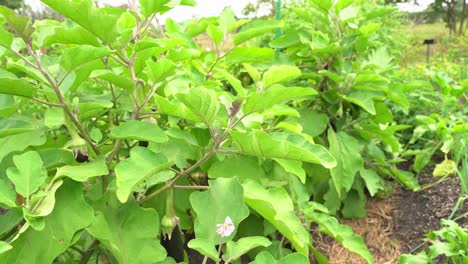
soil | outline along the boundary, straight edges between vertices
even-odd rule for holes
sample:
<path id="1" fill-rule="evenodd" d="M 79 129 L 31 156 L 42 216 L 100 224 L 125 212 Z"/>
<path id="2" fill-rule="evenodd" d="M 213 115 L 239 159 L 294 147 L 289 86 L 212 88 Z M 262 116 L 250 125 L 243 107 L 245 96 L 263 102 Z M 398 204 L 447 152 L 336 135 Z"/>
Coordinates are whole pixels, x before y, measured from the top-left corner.
<path id="1" fill-rule="evenodd" d="M 408 253 L 424 242 L 424 234 L 440 228 L 440 220 L 449 217 L 453 210 L 460 194 L 460 187 L 459 178 L 455 176 L 449 176 L 446 180 L 430 188 L 417 192 L 408 191 L 400 188 L 396 195 L 398 199 L 398 209 L 395 213 L 395 218 L 396 226 L 395 237 L 399 240 L 403 253 Z M 429 166 L 419 175 L 420 183 L 422 187 L 435 182 L 440 179 L 432 176 L 433 166 Z M 462 215 L 468 211 L 468 207 L 466 204 L 458 210 L 454 216 Z M 467 226 L 468 222 L 468 218 L 464 217 L 456 221 L 461 226 Z"/>

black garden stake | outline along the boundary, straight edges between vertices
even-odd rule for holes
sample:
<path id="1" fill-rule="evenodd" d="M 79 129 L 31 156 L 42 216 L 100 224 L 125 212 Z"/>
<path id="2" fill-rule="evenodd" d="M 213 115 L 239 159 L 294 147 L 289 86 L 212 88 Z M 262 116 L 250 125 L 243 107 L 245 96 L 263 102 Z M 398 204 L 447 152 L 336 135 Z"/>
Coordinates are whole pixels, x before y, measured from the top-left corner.
<path id="1" fill-rule="evenodd" d="M 431 45 L 435 44 L 435 40 L 433 39 L 425 39 L 423 43 L 427 45 L 426 58 L 427 56 L 427 64 L 429 64 L 430 50 L 430 45 Z"/>

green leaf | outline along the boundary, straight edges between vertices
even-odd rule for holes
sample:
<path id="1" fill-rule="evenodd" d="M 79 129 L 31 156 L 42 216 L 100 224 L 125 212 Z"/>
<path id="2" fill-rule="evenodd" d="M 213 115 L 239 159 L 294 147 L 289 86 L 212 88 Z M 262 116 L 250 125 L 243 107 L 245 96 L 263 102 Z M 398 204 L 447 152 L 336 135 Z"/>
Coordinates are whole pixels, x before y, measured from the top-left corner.
<path id="1" fill-rule="evenodd" d="M 226 254 L 222 258 L 227 262 L 231 262 L 239 258 L 251 250 L 257 247 L 267 247 L 272 244 L 267 238 L 258 236 L 251 237 L 245 237 L 241 238 L 236 242 L 231 241 L 227 242 L 226 247 Z"/>
<path id="2" fill-rule="evenodd" d="M 91 226 L 87 228 L 88 232 L 102 243 L 116 258 L 118 263 L 125 264 L 129 264 L 152 263 L 164 260 L 166 257 L 166 253 L 164 249 L 156 238 L 159 234 L 159 230 L 160 226 L 158 213 L 153 209 L 142 208 L 138 206 L 133 199 L 117 208 L 107 207 L 97 213 Z"/>
<path id="3" fill-rule="evenodd" d="M 303 211 L 311 220 L 319 225 L 320 231 L 334 238 L 340 243 L 347 249 L 357 254 L 365 259 L 369 263 L 375 263 L 372 255 L 369 251 L 363 239 L 359 236 L 355 234 L 349 226 L 345 225 L 341 225 L 335 217 L 320 213 L 316 213 L 311 210 L 307 209 Z"/>
<path id="4" fill-rule="evenodd" d="M 301 254 L 297 253 L 290 254 L 278 261 L 268 252 L 266 251 L 262 251 L 256 256 L 255 261 L 254 261 L 249 264 L 308 264 L 310 263 L 307 257 Z"/>
<path id="5" fill-rule="evenodd" d="M 255 68 L 251 65 L 246 63 L 243 63 L 243 65 L 247 71 L 254 82 L 257 83 L 260 79 L 260 72 Z"/>
<path id="6" fill-rule="evenodd" d="M 7 234 L 12 230 L 17 227 L 24 218 L 23 217 L 23 213 L 21 208 L 10 208 L 4 215 L 0 216 L 0 236 L 3 237 Z"/>
<path id="7" fill-rule="evenodd" d="M 57 129 L 61 126 L 65 124 L 65 116 L 62 108 L 48 108 L 45 112 L 44 120 L 44 124 L 49 128 L 53 129 Z"/>
<path id="8" fill-rule="evenodd" d="M 336 166 L 336 161 L 326 148 L 320 145 L 304 142 L 304 145 L 298 146 L 286 140 L 276 140 L 266 133 L 262 131 L 256 130 L 246 134 L 235 131 L 229 132 L 237 144 L 236 145 L 238 150 L 245 154 L 261 157 L 296 160 L 320 164 L 327 168 L 332 168 Z"/>
<path id="9" fill-rule="evenodd" d="M 56 178 L 60 178 L 64 176 L 68 177 L 76 181 L 81 182 L 85 182 L 91 178 L 110 174 L 106 164 L 106 160 L 102 157 L 100 157 L 95 160 L 91 162 L 81 164 L 77 166 L 67 166 L 61 167 L 57 169 Z"/>
<path id="10" fill-rule="evenodd" d="M 165 5 L 171 2 L 171 0 L 157 0 L 159 1 L 153 0 L 139 0 L 139 2 L 141 6 L 141 12 L 145 17 L 149 17 L 150 15 L 164 11 L 167 11 Z M 178 0 L 174 2 L 178 3 Z"/>
<path id="11" fill-rule="evenodd" d="M 0 126 L 2 129 L 0 132 L 0 137 L 3 137 L 22 133 L 32 131 L 36 130 L 38 126 L 28 121 L 24 121 L 19 119 L 7 118 L 1 118 L 0 116 Z"/>
<path id="12" fill-rule="evenodd" d="M 331 175 L 339 197 L 341 197 L 343 190 L 345 193 L 350 190 L 354 182 L 356 173 L 363 167 L 363 159 L 360 153 L 360 146 L 358 141 L 353 137 L 343 132 L 334 133 L 332 129 L 329 129 L 328 137 L 330 153 L 337 159 L 337 166 L 331 169 Z"/>
<path id="13" fill-rule="evenodd" d="M 208 175 L 210 179 L 223 178 L 228 178 L 237 177 L 242 184 L 246 179 L 256 180 L 254 181 L 260 182 L 262 178 L 266 178 L 265 173 L 256 157 L 252 157 L 239 155 L 230 155 L 221 160 L 219 160 L 213 163 L 208 171 Z"/>
<path id="14" fill-rule="evenodd" d="M 173 162 L 167 160 L 165 156 L 159 153 L 157 154 L 143 147 L 135 147 L 131 149 L 129 158 L 119 163 L 115 168 L 117 191 L 116 193 L 119 200 L 123 203 L 127 201 L 130 194 L 138 184 L 159 172 L 172 166 Z"/>
<path id="15" fill-rule="evenodd" d="M 5 137 L 0 139 L 0 146 L 3 146 L 0 149 L 0 163 L 5 156 L 16 151 L 21 151 L 30 146 L 38 146 L 43 144 L 47 141 L 45 135 L 41 132 L 37 131 L 33 131 Z"/>
<path id="16" fill-rule="evenodd" d="M 248 206 L 254 210 L 277 228 L 292 244 L 298 252 L 307 256 L 308 256 L 309 236 L 308 232 L 303 227 L 301 222 L 295 214 L 294 211 L 294 204 L 286 191 L 281 187 L 275 188 L 268 190 L 264 189 L 261 185 L 248 179 L 243 185 L 244 189 L 244 199 Z"/>
<path id="17" fill-rule="evenodd" d="M 223 41 L 224 37 L 224 33 L 220 27 L 212 25 L 209 25 L 207 28 L 207 33 L 212 40 L 217 45 Z"/>
<path id="18" fill-rule="evenodd" d="M 394 168 L 390 169 L 394 177 L 402 184 L 410 190 L 414 191 L 418 191 L 421 188 L 419 184 L 418 179 L 414 176 L 412 172 L 400 170 L 394 167 Z"/>
<path id="19" fill-rule="evenodd" d="M 120 14 L 108 12 L 108 9 L 103 8 L 101 9 L 93 7 L 92 1 L 88 0 L 42 0 L 42 2 L 46 4 L 61 14 L 77 23 L 84 28 L 102 40 L 109 44 L 112 44 L 117 34 L 116 25 Z"/>
<path id="20" fill-rule="evenodd" d="M 302 163 L 301 161 L 291 160 L 279 159 L 275 159 L 275 161 L 279 163 L 278 164 L 285 169 L 285 171 L 293 174 L 297 176 L 304 185 L 306 181 L 306 175 L 305 171 L 302 167 Z"/>
<path id="21" fill-rule="evenodd" d="M 12 249 L 13 248 L 9 243 L 2 241 L 0 241 L 0 255 L 7 251 Z"/>
<path id="22" fill-rule="evenodd" d="M 54 182 L 53 183 L 47 191 L 42 201 L 35 211 L 33 216 L 46 216 L 50 214 L 53 210 L 56 202 L 55 197 L 56 192 L 61 185 L 62 187 L 63 181 L 59 180 Z"/>
<path id="23" fill-rule="evenodd" d="M 158 61 L 154 62 L 150 60 L 147 61 L 146 64 L 148 68 L 148 76 L 150 81 L 154 83 L 161 82 L 163 81 L 174 74 L 177 68 L 177 67 L 174 62 L 170 60 L 162 58 L 163 59 L 158 59 Z"/>
<path id="24" fill-rule="evenodd" d="M 207 239 L 203 238 L 197 238 L 190 240 L 187 245 L 188 247 L 193 249 L 197 251 L 203 255 L 208 257 L 214 261 L 218 262 L 220 260 L 214 243 Z"/>
<path id="25" fill-rule="evenodd" d="M 10 9 L 3 6 L 0 6 L 0 15 L 4 16 L 8 23 L 15 32 L 21 36 L 21 38 L 25 40 L 25 41 L 29 41 L 34 30 L 30 23 L 30 18 L 26 16 L 22 16 L 13 10 Z"/>
<path id="26" fill-rule="evenodd" d="M 30 98 L 34 97 L 33 96 L 36 92 L 38 88 L 30 83 L 22 79 L 18 79 L 5 77 L 1 77 L 0 80 L 0 94 L 7 94 L 20 96 Z"/>
<path id="27" fill-rule="evenodd" d="M 144 121 L 130 120 L 112 129 L 111 132 L 111 137 L 119 139 L 132 139 L 139 140 L 156 142 L 161 143 L 168 141 L 168 137 L 161 128 L 157 125 L 153 123 Z"/>
<path id="28" fill-rule="evenodd" d="M 197 116 L 196 114 L 195 114 L 183 104 L 179 102 L 180 103 L 175 103 L 170 101 L 165 98 L 158 95 L 154 95 L 154 100 L 155 100 L 158 107 L 158 110 L 162 113 L 168 114 L 169 115 L 178 117 L 195 122 L 199 122 L 201 121 Z"/>
<path id="29" fill-rule="evenodd" d="M 311 109 L 302 109 L 298 112 L 300 113 L 300 118 L 291 118 L 300 124 L 303 128 L 303 132 L 312 137 L 316 137 L 322 134 L 326 129 L 329 121 L 329 117 L 326 114 L 320 113 Z"/>
<path id="30" fill-rule="evenodd" d="M 275 51 L 269 48 L 247 47 L 236 47 L 224 57 L 224 60 L 229 63 L 248 63 L 252 62 L 265 63 L 272 63 L 275 57 Z"/>
<path id="31" fill-rule="evenodd" d="M 0 46 L 2 46 L 6 48 L 10 48 L 13 42 L 14 37 L 13 34 L 12 34 L 6 30 L 0 27 Z"/>
<path id="32" fill-rule="evenodd" d="M 365 183 L 370 195 L 373 197 L 381 190 L 385 190 L 385 184 L 382 178 L 373 170 L 369 170 L 362 168 L 360 171 L 360 177 L 364 179 Z"/>
<path id="33" fill-rule="evenodd" d="M 196 214 L 195 225 L 195 234 L 197 238 L 202 238 L 208 240 L 216 245 L 220 243 L 221 236 L 217 233 L 217 224 L 223 224 L 227 216 L 231 218 L 235 228 L 234 232 L 228 237 L 223 237 L 223 242 L 227 242 L 233 238 L 238 228 L 240 222 L 249 216 L 249 211 L 243 199 L 243 189 L 237 178 L 219 178 L 218 179 L 209 181 L 210 188 L 204 192 L 193 192 L 190 196 L 190 202 Z"/>
<path id="34" fill-rule="evenodd" d="M 223 79 L 229 82 L 229 83 L 234 89 L 239 97 L 245 97 L 247 93 L 246 89 L 243 86 L 240 80 L 239 80 L 233 75 L 226 71 L 222 69 L 216 69 L 216 72 L 220 79 Z"/>
<path id="35" fill-rule="evenodd" d="M 0 178 L 0 203 L 9 207 L 15 207 L 16 205 L 16 193 L 12 185 L 7 181 L 2 178 Z"/>
<path id="36" fill-rule="evenodd" d="M 214 91 L 200 87 L 190 89 L 188 93 L 182 94 L 178 94 L 177 97 L 180 100 L 194 113 L 207 125 L 209 126 L 213 123 L 220 108 L 220 106 L 217 95 Z"/>
<path id="37" fill-rule="evenodd" d="M 457 170 L 457 164 L 455 161 L 446 159 L 443 162 L 436 165 L 433 171 L 433 176 L 436 177 L 442 177 L 447 176 L 453 174 L 455 174 Z"/>
<path id="38" fill-rule="evenodd" d="M 236 22 L 237 22 L 236 16 L 232 9 L 230 7 L 226 7 L 221 13 L 219 16 L 218 21 L 220 29 L 225 33 L 229 33 L 237 28 L 236 26 Z"/>
<path id="39" fill-rule="evenodd" d="M 350 102 L 359 106 L 371 114 L 374 115 L 376 114 L 376 111 L 374 103 L 374 98 L 379 95 L 381 93 L 377 93 L 368 91 L 353 91 L 355 92 L 352 92 L 348 95 L 343 97 L 346 101 Z"/>
<path id="40" fill-rule="evenodd" d="M 294 66 L 286 65 L 283 65 L 279 66 L 274 66 L 264 73 L 262 80 L 264 89 L 265 88 L 269 87 L 273 84 L 281 82 L 286 82 L 294 79 L 298 77 L 302 74 L 300 69 Z"/>
<path id="41" fill-rule="evenodd" d="M 133 82 L 129 79 L 115 73 L 109 70 L 95 70 L 90 74 L 89 78 L 99 78 L 99 79 L 107 81 L 115 85 L 124 89 L 129 92 L 133 92 L 135 88 L 135 83 Z"/>
<path id="42" fill-rule="evenodd" d="M 255 37 L 258 37 L 266 33 L 270 33 L 274 31 L 276 29 L 283 27 L 283 22 L 279 20 L 254 20 L 254 21 L 247 25 L 242 28 L 241 31 L 234 36 L 234 45 L 238 45 L 246 41 Z"/>
<path id="43" fill-rule="evenodd" d="M 101 46 L 96 36 L 91 33 L 82 27 L 80 26 L 76 26 L 72 28 L 55 28 L 55 33 L 44 38 L 44 45 L 49 46 L 56 43 L 65 44 L 73 44 L 84 45 Z"/>
<path id="44" fill-rule="evenodd" d="M 317 93 L 314 89 L 310 88 L 294 87 L 285 87 L 281 85 L 273 85 L 268 89 L 264 91 L 251 94 L 246 98 L 246 102 L 243 107 L 243 110 L 245 114 L 256 112 L 260 113 L 272 106 L 279 103 L 297 98 L 306 96 L 311 95 L 316 95 Z"/>
<path id="45" fill-rule="evenodd" d="M 43 164 L 39 154 L 34 151 L 29 151 L 20 155 L 16 155 L 13 157 L 13 161 L 17 168 L 11 167 L 7 169 L 7 174 L 9 179 L 14 183 L 15 187 L 17 193 L 27 198 L 39 188 L 45 181 L 47 174 L 45 170 L 42 166 Z"/>
<path id="46" fill-rule="evenodd" d="M 398 264 L 426 264 L 431 263 L 431 260 L 427 255 L 425 251 L 422 251 L 416 255 L 406 254 L 402 254 L 399 259 L 398 262 Z"/>
<path id="47" fill-rule="evenodd" d="M 85 201 L 83 195 L 83 188 L 82 184 L 70 181 L 66 181 L 63 185 L 57 192 L 55 196 L 56 203 L 53 211 L 49 216 L 45 217 L 45 227 L 41 232 L 30 228 L 23 233 L 15 240 L 11 244 L 14 248 L 0 255 L 0 263 L 30 263 L 53 263 L 55 258 L 68 249 L 73 243 L 75 235 L 80 235 L 79 231 L 91 224 L 93 217 L 93 210 Z"/>
<path id="48" fill-rule="evenodd" d="M 88 45 L 80 45 L 75 47 L 69 48 L 62 50 L 62 55 L 61 59 L 60 64 L 65 70 L 69 72 L 74 70 L 79 67 L 106 56 L 112 53 L 112 51 L 105 47 L 96 47 Z"/>

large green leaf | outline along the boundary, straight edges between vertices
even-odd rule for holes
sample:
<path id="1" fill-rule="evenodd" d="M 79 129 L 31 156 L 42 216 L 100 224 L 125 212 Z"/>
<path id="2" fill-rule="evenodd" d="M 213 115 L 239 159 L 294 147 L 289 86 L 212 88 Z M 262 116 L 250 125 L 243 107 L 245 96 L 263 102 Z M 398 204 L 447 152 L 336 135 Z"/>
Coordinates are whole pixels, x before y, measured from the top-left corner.
<path id="1" fill-rule="evenodd" d="M 15 207 L 16 205 L 16 193 L 12 185 L 8 181 L 1 178 L 0 179 L 0 203 L 9 207 Z"/>
<path id="2" fill-rule="evenodd" d="M 294 66 L 286 65 L 283 65 L 279 66 L 274 66 L 264 73 L 262 80 L 264 89 L 265 88 L 269 87 L 273 84 L 281 82 L 284 82 L 292 80 L 298 77 L 302 74 L 300 69 Z"/>
<path id="3" fill-rule="evenodd" d="M 247 47 L 236 47 L 224 57 L 224 60 L 229 63 L 247 63 L 251 62 L 268 63 L 272 63 L 275 57 L 275 51 L 269 48 Z"/>
<path id="4" fill-rule="evenodd" d="M 188 247 L 193 249 L 199 252 L 203 255 L 206 256 L 215 261 L 219 261 L 219 258 L 217 250 L 216 250 L 214 242 L 204 238 L 197 238 L 189 241 L 187 245 Z"/>
<path id="5" fill-rule="evenodd" d="M 256 20 L 245 26 L 241 29 L 241 31 L 234 36 L 234 45 L 238 45 L 252 38 L 261 36 L 262 35 L 266 33 L 270 33 L 276 29 L 280 28 L 283 26 L 283 22 L 279 20 L 269 20 L 271 21 L 263 20 Z"/>
<path id="6" fill-rule="evenodd" d="M 302 162 L 300 161 L 295 160 L 275 159 L 275 160 L 286 172 L 291 173 L 297 176 L 304 185 L 306 181 L 306 173 L 304 169 L 302 167 Z"/>
<path id="7" fill-rule="evenodd" d="M 106 12 L 106 9 L 99 9 L 94 7 L 92 1 L 88 0 L 41 0 L 46 4 L 66 17 L 74 21 L 87 30 L 102 40 L 111 45 L 116 36 L 116 26 L 119 15 L 116 13 Z"/>
<path id="8" fill-rule="evenodd" d="M 213 163 L 208 171 L 209 178 L 226 178 L 237 177 L 241 183 L 248 179 L 254 180 L 260 183 L 262 178 L 265 178 L 265 173 L 256 157 L 245 156 L 241 155 L 230 155 L 221 160 L 219 160 Z"/>
<path id="9" fill-rule="evenodd" d="M 12 249 L 13 247 L 9 244 L 3 241 L 0 241 L 0 254 L 1 254 L 7 251 Z"/>
<path id="10" fill-rule="evenodd" d="M 360 171 L 360 175 L 363 180 L 364 180 L 369 193 L 372 197 L 380 191 L 386 189 L 384 180 L 373 170 L 369 169 L 369 170 L 362 168 Z"/>
<path id="11" fill-rule="evenodd" d="M 96 70 L 91 73 L 89 77 L 92 78 L 98 78 L 107 81 L 124 89 L 130 93 L 134 91 L 135 87 L 135 83 L 133 82 L 129 79 L 112 71 L 108 70 Z"/>
<path id="12" fill-rule="evenodd" d="M 33 151 L 30 151 L 13 157 L 13 160 L 16 167 L 11 167 L 7 169 L 7 174 L 9 179 L 13 182 L 15 186 L 16 192 L 24 197 L 29 197 L 33 193 L 45 182 L 47 174 L 45 170 L 42 166 L 43 164 L 39 154 Z"/>
<path id="13" fill-rule="evenodd" d="M 130 194 L 138 184 L 159 172 L 173 165 L 173 162 L 167 160 L 167 159 L 164 155 L 159 153 L 157 154 L 143 147 L 135 147 L 131 149 L 129 158 L 119 163 L 115 168 L 117 191 L 116 193 L 118 198 L 122 203 L 126 202 Z"/>
<path id="14" fill-rule="evenodd" d="M 56 203 L 53 212 L 45 218 L 45 227 L 41 232 L 30 228 L 17 239 L 10 243 L 14 248 L 0 255 L 0 263 L 16 263 L 20 264 L 39 263 L 53 263 L 55 258 L 67 250 L 73 242 L 73 239 L 78 231 L 90 225 L 93 217 L 93 212 L 91 207 L 84 201 L 82 184 L 70 181 L 66 181 L 63 185 L 57 192 L 55 197 Z"/>
<path id="15" fill-rule="evenodd" d="M 43 144 L 47 141 L 45 136 L 42 132 L 36 131 L 28 132 L 15 135 L 8 136 L 0 139 L 0 146 L 2 146 L 0 149 L 0 163 L 5 156 L 16 151 L 21 151 L 30 146 L 38 146 Z"/>
<path id="16" fill-rule="evenodd" d="M 258 236 L 251 237 L 246 237 L 240 238 L 237 242 L 231 241 L 227 242 L 226 247 L 226 254 L 222 258 L 227 262 L 231 262 L 239 258 L 251 250 L 257 247 L 267 247 L 272 244 L 267 238 Z"/>
<path id="17" fill-rule="evenodd" d="M 30 98 L 35 94 L 38 88 L 30 83 L 22 79 L 18 79 L 6 77 L 2 77 L 1 79 L 0 77 L 0 93 L 3 94 L 7 94 L 20 96 Z"/>
<path id="18" fill-rule="evenodd" d="M 374 115 L 376 114 L 376 111 L 374 103 L 374 98 L 382 94 L 379 94 L 381 93 L 366 91 L 353 91 L 348 95 L 343 97 L 346 101 L 350 102 L 359 106 L 371 114 Z"/>
<path id="19" fill-rule="evenodd" d="M 15 11 L 3 6 L 0 6 L 0 15 L 3 15 L 12 29 L 18 34 L 25 40 L 30 40 L 32 34 L 34 30 L 30 22 L 30 17 L 20 15 L 16 12 Z"/>
<path id="20" fill-rule="evenodd" d="M 211 125 L 214 121 L 217 114 L 220 108 L 220 106 L 217 95 L 214 91 L 204 88 L 200 87 L 196 87 L 189 90 L 189 92 L 184 94 L 178 94 L 178 98 L 207 125 Z"/>
<path id="21" fill-rule="evenodd" d="M 132 139 L 162 143 L 168 141 L 168 137 L 161 128 L 157 125 L 150 122 L 134 120 L 131 120 L 124 123 L 119 126 L 112 129 L 111 134 L 111 138 L 124 139 Z"/>
<path id="22" fill-rule="evenodd" d="M 61 178 L 59 177 L 65 176 L 79 182 L 84 182 L 91 178 L 109 174 L 105 159 L 102 157 L 100 157 L 95 160 L 91 162 L 82 164 L 75 166 L 67 166 L 61 167 L 57 169 L 56 178 Z"/>
<path id="23" fill-rule="evenodd" d="M 297 253 L 290 254 L 283 258 L 279 260 L 276 260 L 270 253 L 266 251 L 262 251 L 262 252 L 258 254 L 253 262 L 250 262 L 250 264 L 308 264 L 310 263 L 307 257 L 301 254 Z"/>
<path id="24" fill-rule="evenodd" d="M 97 47 L 86 45 L 80 45 L 75 47 L 69 48 L 62 50 L 62 55 L 60 65 L 67 71 L 72 71 L 77 68 L 88 63 L 106 56 L 113 52 L 107 48 L 103 47 Z"/>
<path id="25" fill-rule="evenodd" d="M 117 208 L 107 207 L 97 213 L 91 226 L 87 228 L 88 232 L 102 243 L 116 258 L 118 263 L 127 264 L 154 263 L 165 259 L 166 253 L 164 249 L 156 238 L 159 234 L 159 214 L 153 209 L 146 209 L 139 207 L 133 199 Z"/>
<path id="26" fill-rule="evenodd" d="M 195 122 L 201 122 L 200 118 L 183 104 L 179 102 L 177 103 L 172 102 L 165 98 L 158 95 L 154 95 L 154 98 L 158 107 L 158 110 L 162 113 L 178 117 L 189 120 Z"/>
<path id="27" fill-rule="evenodd" d="M 250 94 L 246 99 L 246 101 L 243 107 L 244 114 L 255 112 L 262 112 L 268 108 L 276 104 L 293 99 L 301 97 L 318 94 L 315 90 L 311 88 L 293 87 L 285 87 L 281 85 L 274 85 L 266 90 L 261 92 Z"/>
<path id="28" fill-rule="evenodd" d="M 12 230 L 17 227 L 20 222 L 23 221 L 23 213 L 22 208 L 16 207 L 18 208 L 13 208 L 9 209 L 6 213 L 0 216 L 0 236 L 3 237 Z"/>
<path id="29" fill-rule="evenodd" d="M 249 216 L 249 211 L 243 199 L 243 188 L 235 177 L 233 178 L 217 178 L 219 179 L 209 181 L 210 188 L 204 192 L 195 192 L 190 195 L 190 202 L 196 214 L 195 227 L 195 234 L 197 238 L 203 238 L 208 240 L 215 244 L 219 244 L 221 238 L 219 234 L 217 234 L 217 224 L 223 224 L 227 216 L 231 218 L 235 228 L 234 232 L 230 236 L 223 238 L 223 242 L 231 240 L 234 236 L 238 228 L 240 222 Z"/>
<path id="30" fill-rule="evenodd" d="M 7 47 L 5 48 L 10 48 L 10 47 L 13 42 L 14 37 L 13 34 L 12 34 L 3 28 L 0 27 L 0 46 Z"/>
<path id="31" fill-rule="evenodd" d="M 244 199 L 248 206 L 250 207 L 276 227 L 292 244 L 297 251 L 307 256 L 310 238 L 308 233 L 303 227 L 301 222 L 295 214 L 294 211 L 294 204 L 284 188 L 280 187 L 268 190 L 264 189 L 261 185 L 248 179 L 243 185 L 244 189 Z"/>
<path id="32" fill-rule="evenodd" d="M 363 167 L 363 159 L 360 153 L 360 146 L 357 140 L 344 132 L 335 133 L 331 128 L 328 133 L 328 139 L 330 146 L 330 151 L 337 161 L 337 166 L 331 169 L 331 175 L 339 197 L 341 197 L 343 190 L 345 193 L 350 190 L 354 182 L 356 173 Z"/>
<path id="33" fill-rule="evenodd" d="M 229 133 L 237 144 L 237 148 L 244 154 L 270 158 L 287 159 L 296 160 L 320 164 L 327 168 L 332 168 L 336 166 L 336 161 L 333 157 L 327 150 L 327 149 L 320 145 L 308 143 L 308 142 L 301 146 L 298 146 L 286 140 L 276 140 L 266 133 L 262 131 L 253 131 L 249 133 L 243 133 L 235 131 L 230 131 Z"/>
<path id="34" fill-rule="evenodd" d="M 2 129 L 0 132 L 0 138 L 3 137 L 11 135 L 18 134 L 35 130 L 37 129 L 37 125 L 28 121 L 23 120 L 19 119 L 9 118 L 1 118 L 0 116 L 0 126 Z"/>
<path id="35" fill-rule="evenodd" d="M 82 27 L 80 26 L 76 26 L 72 28 L 55 28 L 54 34 L 45 37 L 44 42 L 47 46 L 58 43 L 65 44 L 83 44 L 87 45 L 100 46 L 99 42 L 96 37 L 96 36 L 91 33 Z"/>
<path id="36" fill-rule="evenodd" d="M 149 80 L 154 83 L 159 82 L 161 82 L 175 73 L 177 66 L 171 61 L 167 59 L 159 59 L 158 61 L 154 62 L 150 60 L 147 61 L 147 66 L 149 71 L 148 74 Z"/>
<path id="37" fill-rule="evenodd" d="M 349 226 L 345 225 L 341 225 L 335 217 L 331 216 L 321 213 L 317 213 L 309 208 L 303 212 L 310 218 L 310 220 L 318 224 L 321 232 L 323 232 L 332 237 L 342 244 L 345 248 L 357 254 L 365 259 L 369 263 L 375 263 L 372 255 L 369 251 L 363 239 L 359 236 L 355 234 Z"/>

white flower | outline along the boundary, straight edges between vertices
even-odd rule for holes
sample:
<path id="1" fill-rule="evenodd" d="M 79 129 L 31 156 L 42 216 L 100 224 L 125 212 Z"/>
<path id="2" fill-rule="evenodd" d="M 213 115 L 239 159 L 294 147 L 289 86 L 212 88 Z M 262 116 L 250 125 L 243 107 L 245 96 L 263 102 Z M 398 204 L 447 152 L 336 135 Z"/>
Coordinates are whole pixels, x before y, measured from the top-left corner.
<path id="1" fill-rule="evenodd" d="M 230 236 L 235 229 L 235 227 L 233 223 L 231 218 L 228 215 L 223 223 L 221 224 L 217 224 L 217 233 L 223 237 L 227 237 Z"/>

